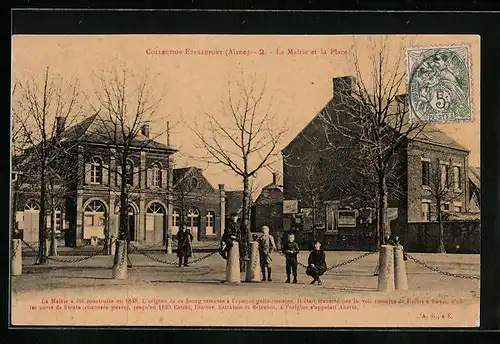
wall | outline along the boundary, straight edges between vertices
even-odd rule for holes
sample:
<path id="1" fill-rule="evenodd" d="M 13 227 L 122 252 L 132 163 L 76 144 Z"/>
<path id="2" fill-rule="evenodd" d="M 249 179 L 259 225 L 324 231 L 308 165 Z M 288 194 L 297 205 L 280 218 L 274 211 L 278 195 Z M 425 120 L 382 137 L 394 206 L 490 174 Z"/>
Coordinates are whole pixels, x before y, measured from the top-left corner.
<path id="1" fill-rule="evenodd" d="M 443 223 L 444 229 L 444 237 L 445 249 L 447 253 L 480 253 L 481 244 L 480 221 L 452 221 Z M 402 242 L 408 252 L 438 252 L 439 242 L 439 223 L 432 222 L 420 223 L 412 223 L 408 224 L 408 232 L 401 235 Z"/>
<path id="2" fill-rule="evenodd" d="M 431 213 L 435 207 L 436 200 L 432 197 L 431 193 L 422 186 L 422 158 L 430 160 L 431 167 L 431 171 L 436 168 L 439 160 L 449 162 L 453 164 L 460 164 L 462 175 L 461 192 L 456 194 L 456 197 L 451 197 L 456 201 L 462 202 L 464 211 L 467 207 L 468 203 L 468 159 L 468 152 L 445 147 L 416 142 L 411 142 L 408 149 L 408 222 L 418 222 L 422 221 L 422 199 L 429 199 L 434 203 L 434 207 L 431 204 Z M 453 178 L 452 165 L 450 165 L 450 177 Z M 453 201 L 450 205 L 452 208 Z"/>

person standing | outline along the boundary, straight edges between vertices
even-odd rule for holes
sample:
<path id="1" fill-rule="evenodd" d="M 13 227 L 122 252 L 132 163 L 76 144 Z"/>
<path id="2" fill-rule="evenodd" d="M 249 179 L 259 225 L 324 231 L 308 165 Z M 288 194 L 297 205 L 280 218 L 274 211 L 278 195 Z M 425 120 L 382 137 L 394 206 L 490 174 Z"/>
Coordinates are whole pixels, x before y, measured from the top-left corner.
<path id="1" fill-rule="evenodd" d="M 290 283 L 290 276 L 292 272 L 294 277 L 294 278 L 292 283 L 297 284 L 297 256 L 299 252 L 299 248 L 298 243 L 294 242 L 295 238 L 295 234 L 290 234 L 288 237 L 288 241 L 285 245 L 283 251 L 284 256 L 285 254 L 287 279 L 286 279 L 285 283 Z"/>
<path id="2" fill-rule="evenodd" d="M 185 230 L 184 226 L 182 226 L 176 236 L 177 244 L 178 242 L 177 251 L 177 255 L 179 259 L 178 265 L 179 267 L 184 266 L 189 266 L 188 261 L 192 253 L 192 248 L 191 244 L 193 239 L 193 237 L 191 233 Z"/>
<path id="3" fill-rule="evenodd" d="M 308 259 L 308 266 L 306 270 L 306 275 L 313 277 L 313 281 L 309 284 L 314 284 L 316 281 L 320 286 L 322 283 L 320 277 L 325 273 L 327 268 L 326 261 L 326 257 L 325 253 L 321 248 L 321 242 L 317 240 L 314 243 L 314 248 L 311 252 Z"/>
<path id="4" fill-rule="evenodd" d="M 272 281 L 271 273 L 272 269 L 272 264 L 271 252 L 276 249 L 276 245 L 273 236 L 269 234 L 269 227 L 263 225 L 261 229 L 263 233 L 259 239 L 259 252 L 261 269 L 263 276 L 261 281 L 266 281 L 266 267 L 267 269 L 267 280 Z"/>

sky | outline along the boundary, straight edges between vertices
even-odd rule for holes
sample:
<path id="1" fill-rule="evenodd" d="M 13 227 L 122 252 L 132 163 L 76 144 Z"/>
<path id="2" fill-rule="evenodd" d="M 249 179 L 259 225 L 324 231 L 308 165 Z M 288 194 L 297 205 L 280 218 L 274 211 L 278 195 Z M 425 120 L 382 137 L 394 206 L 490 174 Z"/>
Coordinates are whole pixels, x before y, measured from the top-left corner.
<path id="1" fill-rule="evenodd" d="M 196 138 L 186 125 L 196 122 L 203 125 L 205 112 L 220 116 L 233 81 L 242 74 L 246 81 L 254 77 L 258 85 L 266 85 L 265 100 L 278 121 L 286 125 L 288 130 L 280 144 L 280 149 L 287 145 L 332 97 L 332 78 L 354 74 L 349 58 L 355 50 L 360 57 L 362 71 L 370 72 L 370 64 L 367 58 L 370 52 L 369 36 L 316 36 L 300 35 L 296 36 L 274 35 L 259 36 L 247 35 L 144 35 L 42 36 L 16 35 L 13 39 L 13 80 L 23 80 L 29 76 L 39 80 L 47 67 L 67 79 L 78 78 L 82 89 L 86 92 L 93 92 L 93 75 L 119 61 L 138 73 L 147 68 L 155 74 L 154 86 L 162 96 L 159 121 L 152 126 L 152 131 L 164 130 L 167 118 L 171 126 L 171 144 L 179 148 L 175 158 L 176 166 L 207 166 L 192 157 L 200 154 Z M 469 122 L 439 125 L 440 129 L 470 151 L 469 165 L 480 166 L 480 110 L 479 106 L 480 66 L 480 36 L 468 35 L 420 35 L 406 37 L 390 36 L 391 52 L 402 51 L 399 46 L 423 46 L 468 45 L 470 50 L 472 74 L 473 121 Z M 241 178 L 221 166 L 209 166 L 205 171 L 205 175 L 212 185 L 223 184 L 229 189 L 242 189 Z M 257 174 L 255 184 L 257 188 L 270 183 L 272 179 L 272 171 L 266 169 Z M 199 50 L 210 50 L 212 54 L 195 55 L 191 52 Z M 281 173 L 282 164 L 278 162 L 272 168 Z M 163 134 L 158 140 L 166 143 L 166 138 Z"/>

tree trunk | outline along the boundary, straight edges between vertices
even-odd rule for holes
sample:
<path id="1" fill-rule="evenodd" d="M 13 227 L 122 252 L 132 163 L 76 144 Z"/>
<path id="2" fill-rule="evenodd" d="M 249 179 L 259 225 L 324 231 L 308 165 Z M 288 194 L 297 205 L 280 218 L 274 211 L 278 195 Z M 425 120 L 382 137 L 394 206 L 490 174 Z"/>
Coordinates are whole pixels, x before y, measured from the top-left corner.
<path id="1" fill-rule="evenodd" d="M 49 255 L 52 256 L 57 256 L 57 242 L 55 230 L 55 211 L 56 211 L 54 206 L 52 206 L 51 213 L 51 220 L 50 229 L 51 227 L 50 248 Z"/>
<path id="2" fill-rule="evenodd" d="M 385 244 L 385 239 L 391 235 L 391 232 L 389 224 L 387 220 L 388 197 L 387 193 L 386 176 L 382 172 L 379 176 L 378 186 L 379 188 L 379 209 L 378 224 L 382 235 L 381 242 Z"/>
<path id="3" fill-rule="evenodd" d="M 113 271 L 122 269 L 127 269 L 127 262 L 125 262 L 125 266 L 124 268 L 120 265 L 123 261 L 123 255 L 127 261 L 128 259 L 127 251 L 129 243 L 128 226 L 127 220 L 128 212 L 127 206 L 128 196 L 126 188 L 126 178 L 122 171 L 122 173 L 120 176 L 121 185 L 120 186 L 120 198 L 119 221 L 119 230 L 117 239 L 125 243 L 125 249 L 121 248 L 117 245 L 116 249 L 114 262 Z M 126 166 L 121 165 L 122 169 L 121 170 L 126 172 Z M 126 161 L 126 158 L 122 158 L 123 161 Z M 118 274 L 121 276 L 121 272 Z"/>
<path id="4" fill-rule="evenodd" d="M 45 173 L 45 166 L 42 166 L 40 176 L 40 200 L 39 223 L 39 246 L 37 258 L 35 264 L 36 265 L 46 264 L 48 262 L 47 258 L 45 254 L 46 238 L 46 196 Z M 46 159 L 44 158 L 41 160 L 43 161 Z"/>
<path id="5" fill-rule="evenodd" d="M 436 213 L 437 211 L 437 217 L 439 228 L 440 233 L 439 240 L 439 253 L 446 253 L 445 249 L 444 240 L 444 229 L 442 219 L 441 205 L 441 201 L 438 199 L 436 203 L 437 208 Z"/>
<path id="6" fill-rule="evenodd" d="M 248 246 L 251 241 L 250 216 L 251 209 L 250 194 L 250 189 L 249 180 L 248 176 L 244 176 L 243 181 L 244 191 L 243 189 L 242 220 L 242 232 L 243 254 L 244 252 L 243 259 L 248 261 Z"/>

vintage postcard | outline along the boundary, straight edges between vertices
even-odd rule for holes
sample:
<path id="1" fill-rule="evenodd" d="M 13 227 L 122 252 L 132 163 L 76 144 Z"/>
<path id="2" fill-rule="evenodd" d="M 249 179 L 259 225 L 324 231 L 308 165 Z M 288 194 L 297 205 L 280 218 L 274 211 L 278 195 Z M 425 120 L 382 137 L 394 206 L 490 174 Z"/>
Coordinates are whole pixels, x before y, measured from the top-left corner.
<path id="1" fill-rule="evenodd" d="M 480 37 L 471 35 L 313 35 L 17 35 L 13 37 L 11 137 L 11 268 L 10 313 L 12 326 L 103 326 L 414 327 L 479 327 L 481 230 L 480 133 Z"/>

